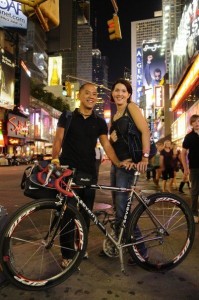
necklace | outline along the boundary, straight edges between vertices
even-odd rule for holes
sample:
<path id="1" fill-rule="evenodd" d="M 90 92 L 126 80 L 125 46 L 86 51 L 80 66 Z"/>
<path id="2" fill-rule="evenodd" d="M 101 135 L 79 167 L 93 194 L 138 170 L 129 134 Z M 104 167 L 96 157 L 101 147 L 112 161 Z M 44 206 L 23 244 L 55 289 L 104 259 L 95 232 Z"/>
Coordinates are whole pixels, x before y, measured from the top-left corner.
<path id="1" fill-rule="evenodd" d="M 125 109 L 121 111 L 117 111 L 116 114 L 118 116 L 124 115 L 123 114 Z"/>

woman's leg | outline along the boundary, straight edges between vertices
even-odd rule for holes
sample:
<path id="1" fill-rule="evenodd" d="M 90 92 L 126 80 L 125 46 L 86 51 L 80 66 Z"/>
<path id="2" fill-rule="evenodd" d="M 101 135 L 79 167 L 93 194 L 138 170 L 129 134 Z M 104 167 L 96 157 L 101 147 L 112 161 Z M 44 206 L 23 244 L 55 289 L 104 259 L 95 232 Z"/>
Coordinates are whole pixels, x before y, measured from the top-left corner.
<path id="1" fill-rule="evenodd" d="M 124 169 L 118 168 L 112 165 L 111 170 L 111 185 L 113 186 L 126 188 L 130 188 L 132 184 L 133 180 L 133 176 L 134 172 L 132 171 L 128 171 Z M 113 195 L 113 199 L 116 210 L 116 224 L 115 222 L 116 229 L 116 233 L 118 233 L 125 211 L 129 193 L 121 192 L 114 192 Z"/>

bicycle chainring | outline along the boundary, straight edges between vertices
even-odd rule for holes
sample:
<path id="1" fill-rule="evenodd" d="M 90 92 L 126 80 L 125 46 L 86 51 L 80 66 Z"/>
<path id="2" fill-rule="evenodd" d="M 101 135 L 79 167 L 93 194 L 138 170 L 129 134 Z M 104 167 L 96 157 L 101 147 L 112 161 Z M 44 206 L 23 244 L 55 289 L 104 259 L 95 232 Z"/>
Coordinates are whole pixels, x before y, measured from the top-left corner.
<path id="1" fill-rule="evenodd" d="M 108 257 L 115 258 L 119 256 L 119 252 L 118 250 L 112 242 L 107 238 L 103 241 L 103 250 L 104 252 Z"/>

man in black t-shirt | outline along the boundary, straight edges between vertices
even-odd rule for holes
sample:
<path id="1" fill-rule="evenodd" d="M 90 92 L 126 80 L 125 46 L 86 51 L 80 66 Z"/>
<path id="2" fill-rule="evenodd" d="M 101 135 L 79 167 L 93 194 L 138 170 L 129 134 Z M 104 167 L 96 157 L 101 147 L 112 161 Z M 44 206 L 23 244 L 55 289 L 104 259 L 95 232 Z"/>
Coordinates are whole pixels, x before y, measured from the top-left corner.
<path id="1" fill-rule="evenodd" d="M 191 116 L 190 120 L 190 124 L 192 127 L 192 131 L 185 136 L 182 146 L 182 150 L 181 157 L 184 170 L 184 175 L 186 175 L 190 174 L 191 187 L 192 209 L 193 214 L 195 223 L 199 222 L 198 212 L 198 208 L 199 186 L 199 153 L 198 155 L 199 147 L 199 115 L 195 114 Z"/>
<path id="2" fill-rule="evenodd" d="M 70 168 L 75 168 L 80 171 L 90 174 L 93 178 L 97 179 L 96 168 L 95 148 L 98 138 L 107 155 L 115 165 L 119 167 L 122 166 L 129 167 L 131 164 L 127 162 L 120 162 L 115 153 L 110 143 L 107 135 L 108 129 L 105 120 L 98 116 L 92 111 L 97 101 L 97 86 L 91 83 L 86 83 L 80 87 L 79 93 L 80 107 L 73 112 L 69 127 L 65 125 L 67 124 L 66 112 L 63 112 L 58 121 L 56 133 L 53 146 L 51 163 L 59 165 L 69 165 Z M 70 261 L 75 252 L 68 250 L 72 249 L 73 239 L 69 237 L 69 233 L 67 233 L 67 239 L 64 231 L 66 220 L 65 218 L 65 224 L 62 225 L 62 233 L 60 236 L 60 240 L 62 255 L 63 256 L 62 267 L 67 267 Z M 95 195 L 95 189 L 86 188 L 84 189 L 79 189 L 77 192 L 81 198 L 92 211 Z M 88 229 L 90 224 L 90 220 L 87 214 L 80 208 Z M 74 205 L 75 201 L 70 201 Z M 71 228 L 71 234 L 73 234 L 73 230 Z M 66 127 L 67 127 L 67 132 L 65 132 Z"/>

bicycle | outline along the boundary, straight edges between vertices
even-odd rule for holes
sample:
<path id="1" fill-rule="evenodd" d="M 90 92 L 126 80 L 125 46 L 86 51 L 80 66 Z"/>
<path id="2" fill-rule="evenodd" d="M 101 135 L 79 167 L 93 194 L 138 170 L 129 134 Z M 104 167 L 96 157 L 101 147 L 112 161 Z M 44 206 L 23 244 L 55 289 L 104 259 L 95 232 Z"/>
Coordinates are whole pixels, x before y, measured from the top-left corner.
<path id="1" fill-rule="evenodd" d="M 136 186 L 139 174 L 136 170 L 132 189 L 114 187 L 103 185 L 91 185 L 90 188 L 104 190 L 128 192 L 129 197 L 119 235 L 117 239 L 107 224 L 114 223 L 105 217 L 102 221 L 99 220 L 101 212 L 91 212 L 78 195 L 76 189 L 86 187 L 77 185 L 74 181 L 74 170 L 70 170 L 67 166 L 62 166 L 60 171 L 53 165 L 49 165 L 49 171 L 44 178 L 41 171 L 38 176 L 42 186 L 52 183 L 58 192 L 56 199 L 43 199 L 32 201 L 17 210 L 11 217 L 4 228 L 1 236 L 0 253 L 0 261 L 5 276 L 15 285 L 20 288 L 30 290 L 43 290 L 59 284 L 65 280 L 75 272 L 79 266 L 87 249 L 88 235 L 86 224 L 79 210 L 80 206 L 85 210 L 93 222 L 105 236 L 103 247 L 105 252 L 110 256 L 119 256 L 122 272 L 125 272 L 124 261 L 124 254 L 127 250 L 134 261 L 141 267 L 149 271 L 163 272 L 172 269 L 182 262 L 191 250 L 193 244 L 195 232 L 195 225 L 191 211 L 187 203 L 176 195 L 168 193 L 156 193 L 146 197 L 141 191 L 137 191 Z M 69 235 L 73 232 L 72 247 L 67 249 L 74 255 L 66 268 L 61 267 L 62 256 L 61 251 L 63 246 L 59 242 L 64 231 L 66 241 Z M 147 250 L 147 255 L 142 254 L 141 248 L 143 244 Z M 70 198 L 77 203 L 77 208 L 69 203 Z M 132 209 L 132 203 L 135 199 L 139 202 Z M 67 219 L 63 226 L 62 222 Z"/>

